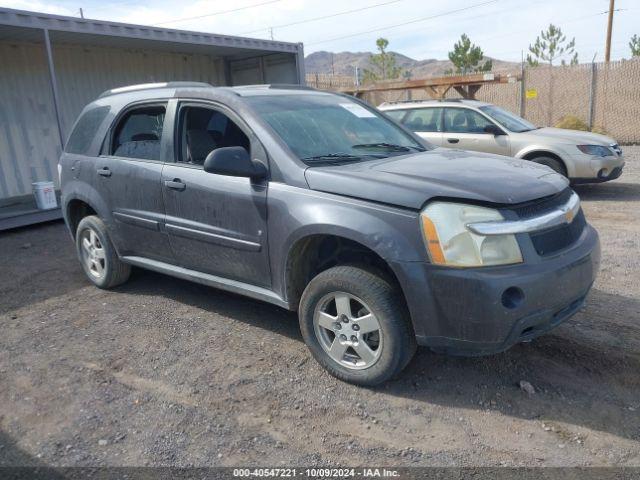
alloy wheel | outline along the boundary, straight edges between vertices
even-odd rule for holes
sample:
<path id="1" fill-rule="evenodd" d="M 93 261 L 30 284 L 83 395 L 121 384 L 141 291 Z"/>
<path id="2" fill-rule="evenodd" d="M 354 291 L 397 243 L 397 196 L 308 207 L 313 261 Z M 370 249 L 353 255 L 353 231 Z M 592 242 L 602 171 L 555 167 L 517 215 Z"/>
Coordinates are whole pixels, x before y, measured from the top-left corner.
<path id="1" fill-rule="evenodd" d="M 82 260 L 87 271 L 91 275 L 96 278 L 100 279 L 104 277 L 106 268 L 106 257 L 104 248 L 96 232 L 90 228 L 85 228 L 81 234 L 81 246 Z"/>
<path id="2" fill-rule="evenodd" d="M 314 328 L 316 336 L 322 348 L 334 361 L 347 368 L 357 370 L 368 368 L 375 364 L 379 359 L 382 349 L 382 331 L 378 320 L 375 315 L 362 299 L 344 292 L 334 292 L 323 297 L 318 303 L 314 312 Z"/>

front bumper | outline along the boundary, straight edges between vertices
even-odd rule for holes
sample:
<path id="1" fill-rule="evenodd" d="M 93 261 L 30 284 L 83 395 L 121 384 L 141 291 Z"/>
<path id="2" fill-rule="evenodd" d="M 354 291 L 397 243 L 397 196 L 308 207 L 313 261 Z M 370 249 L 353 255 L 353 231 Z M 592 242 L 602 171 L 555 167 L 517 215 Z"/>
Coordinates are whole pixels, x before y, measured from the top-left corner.
<path id="1" fill-rule="evenodd" d="M 574 171 L 571 177 L 571 183 L 597 183 L 612 180 L 619 177 L 622 173 L 625 163 L 623 156 L 596 157 L 582 154 L 584 155 L 575 155 L 571 157 L 574 167 Z"/>
<path id="2" fill-rule="evenodd" d="M 587 225 L 578 241 L 568 249 L 548 258 L 539 257 L 527 241 L 521 241 L 525 263 L 509 266 L 460 269 L 441 267 L 419 262 L 397 262 L 394 266 L 408 303 L 418 343 L 454 354 L 469 355 L 482 355 L 504 351 L 516 343 L 534 338 L 552 329 L 578 311 L 593 283 L 599 267 L 600 251 L 598 235 L 592 227 Z"/>

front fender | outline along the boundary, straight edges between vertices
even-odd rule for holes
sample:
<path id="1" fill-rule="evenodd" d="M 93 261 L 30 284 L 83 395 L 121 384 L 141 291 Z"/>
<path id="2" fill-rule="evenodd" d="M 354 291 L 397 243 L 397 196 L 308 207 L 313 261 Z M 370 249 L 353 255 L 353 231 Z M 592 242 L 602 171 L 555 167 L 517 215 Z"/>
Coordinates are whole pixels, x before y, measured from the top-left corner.
<path id="1" fill-rule="evenodd" d="M 321 192 L 279 184 L 272 184 L 269 188 L 269 217 L 268 221 L 270 260 L 274 290 L 284 295 L 285 289 L 286 267 L 289 253 L 297 242 L 306 237 L 313 235 L 333 235 L 356 242 L 370 249 L 390 264 L 396 262 L 427 261 L 427 256 L 419 229 L 418 212 Z"/>

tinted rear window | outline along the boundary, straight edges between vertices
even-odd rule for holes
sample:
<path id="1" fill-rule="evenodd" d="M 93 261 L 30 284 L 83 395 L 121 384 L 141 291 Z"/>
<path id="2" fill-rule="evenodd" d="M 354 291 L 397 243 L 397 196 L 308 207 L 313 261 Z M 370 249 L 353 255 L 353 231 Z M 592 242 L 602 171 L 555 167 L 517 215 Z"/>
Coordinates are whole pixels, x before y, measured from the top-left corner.
<path id="1" fill-rule="evenodd" d="M 74 154 L 86 154 L 101 124 L 102 124 L 110 110 L 110 106 L 102 106 L 88 110 L 82 114 L 68 140 L 66 146 L 65 151 Z"/>

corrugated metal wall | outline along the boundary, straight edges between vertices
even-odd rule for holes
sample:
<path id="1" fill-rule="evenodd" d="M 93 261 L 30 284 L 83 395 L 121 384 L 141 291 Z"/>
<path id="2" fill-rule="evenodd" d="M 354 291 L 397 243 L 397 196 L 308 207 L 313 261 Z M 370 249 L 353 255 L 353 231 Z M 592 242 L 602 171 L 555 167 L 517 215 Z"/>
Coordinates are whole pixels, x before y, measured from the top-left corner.
<path id="1" fill-rule="evenodd" d="M 53 180 L 57 184 L 57 163 L 61 150 L 57 130 L 44 44 L 0 42 L 0 144 L 0 200 L 31 193 L 31 183 L 35 181 Z M 222 58 L 198 54 L 182 54 L 157 51 L 124 50 L 115 48 L 54 45 L 53 51 L 61 103 L 61 119 L 65 137 L 85 104 L 107 89 L 129 84 L 177 80 L 205 81 L 219 86 L 225 84 Z"/>
<path id="2" fill-rule="evenodd" d="M 198 54 L 182 54 L 157 51 L 124 50 L 115 48 L 96 47 L 58 46 L 54 44 L 53 51 L 59 92 L 61 99 L 61 119 L 66 136 L 81 109 L 88 103 L 104 91 L 116 87 L 134 84 L 184 80 L 208 82 L 214 85 L 225 85 L 223 62 L 221 58 Z"/>
<path id="3" fill-rule="evenodd" d="M 53 179 L 57 177 L 57 160 L 61 152 L 46 61 L 44 45 L 28 44 L 13 45 L 6 43 L 0 43 L 0 120 L 0 199 L 25 194 L 31 192 L 31 182 L 41 180 Z"/>
<path id="4" fill-rule="evenodd" d="M 273 54 L 262 57 L 254 57 L 230 62 L 230 69 L 232 85 L 245 85 L 266 83 L 295 84 L 299 83 L 296 61 L 295 57 L 289 54 Z"/>

